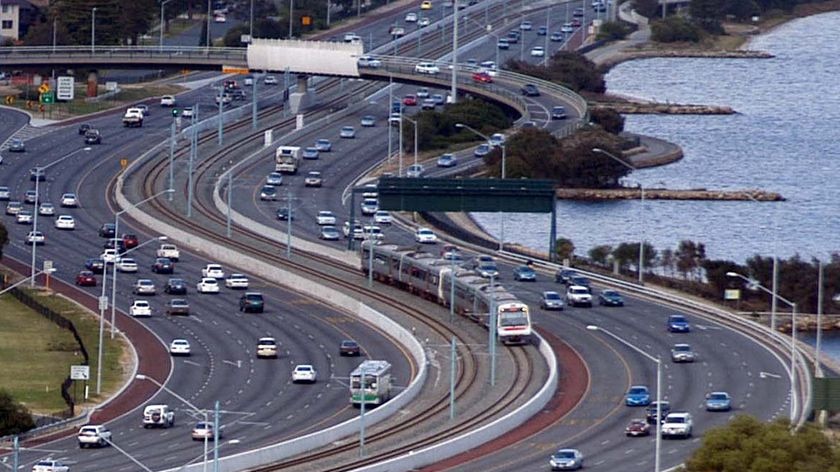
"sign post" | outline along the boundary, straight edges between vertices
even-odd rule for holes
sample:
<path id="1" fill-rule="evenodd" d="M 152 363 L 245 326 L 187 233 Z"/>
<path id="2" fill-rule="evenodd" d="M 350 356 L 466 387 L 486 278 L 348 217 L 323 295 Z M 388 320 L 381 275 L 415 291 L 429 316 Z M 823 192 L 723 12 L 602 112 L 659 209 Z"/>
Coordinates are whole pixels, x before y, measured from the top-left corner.
<path id="1" fill-rule="evenodd" d="M 57 76 L 56 99 L 59 100 L 66 101 L 70 101 L 74 99 L 74 92 L 75 80 L 73 76 Z"/>

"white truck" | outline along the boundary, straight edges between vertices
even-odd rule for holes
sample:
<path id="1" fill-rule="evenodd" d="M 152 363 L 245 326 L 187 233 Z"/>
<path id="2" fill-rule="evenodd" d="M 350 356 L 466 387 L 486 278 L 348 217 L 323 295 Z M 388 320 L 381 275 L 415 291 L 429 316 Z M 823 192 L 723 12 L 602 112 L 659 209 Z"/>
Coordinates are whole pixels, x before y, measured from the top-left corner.
<path id="1" fill-rule="evenodd" d="M 128 108 L 125 113 L 122 120 L 124 127 L 142 127 L 144 117 L 143 110 L 139 108 Z"/>
<path id="2" fill-rule="evenodd" d="M 166 404 L 159 404 L 157 405 L 148 405 L 144 408 L 143 419 L 143 427 L 146 428 L 159 427 L 166 428 L 174 426 L 174 412 Z"/>
<path id="3" fill-rule="evenodd" d="M 298 146 L 280 146 L 276 149 L 275 156 L 275 171 L 278 172 L 290 174 L 295 174 L 297 173 L 301 155 L 301 148 Z"/>
<path id="4" fill-rule="evenodd" d="M 566 303 L 570 306 L 583 306 L 592 307 L 592 296 L 590 291 L 586 286 L 571 285 L 567 288 L 566 297 Z"/>
<path id="5" fill-rule="evenodd" d="M 157 257 L 163 257 L 168 258 L 173 261 L 178 261 L 180 254 L 178 249 L 176 245 L 172 244 L 161 244 L 159 248 L 156 253 Z"/>

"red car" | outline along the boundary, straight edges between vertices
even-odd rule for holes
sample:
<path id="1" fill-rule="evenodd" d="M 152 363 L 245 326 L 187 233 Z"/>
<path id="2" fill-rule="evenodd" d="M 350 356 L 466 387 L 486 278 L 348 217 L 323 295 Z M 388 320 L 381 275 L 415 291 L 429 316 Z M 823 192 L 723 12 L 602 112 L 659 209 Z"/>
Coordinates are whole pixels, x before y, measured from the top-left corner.
<path id="1" fill-rule="evenodd" d="M 97 283 L 93 271 L 84 270 L 80 271 L 76 277 L 75 283 L 79 286 L 96 286 Z"/>
<path id="2" fill-rule="evenodd" d="M 482 83 L 491 83 L 494 81 L 493 80 L 489 73 L 482 71 L 481 72 L 477 72 L 473 73 L 472 77 L 475 82 Z"/>
<path id="3" fill-rule="evenodd" d="M 407 106 L 416 106 L 417 104 L 417 97 L 414 95 L 406 95 L 403 99 L 403 104 Z"/>
<path id="4" fill-rule="evenodd" d="M 122 238 L 125 249 L 131 249 L 138 246 L 139 242 L 137 236 L 133 234 L 123 234 Z"/>
<path id="5" fill-rule="evenodd" d="M 646 420 L 642 419 L 632 419 L 628 425 L 625 429 L 625 434 L 628 436 L 646 436 L 650 435 L 650 426 Z"/>

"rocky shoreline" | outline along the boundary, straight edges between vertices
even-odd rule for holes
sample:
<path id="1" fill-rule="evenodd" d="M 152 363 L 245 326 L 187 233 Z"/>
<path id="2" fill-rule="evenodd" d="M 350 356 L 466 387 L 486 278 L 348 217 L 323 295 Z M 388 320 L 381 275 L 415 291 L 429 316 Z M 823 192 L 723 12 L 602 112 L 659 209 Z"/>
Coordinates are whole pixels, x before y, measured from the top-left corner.
<path id="1" fill-rule="evenodd" d="M 763 201 L 786 201 L 785 197 L 778 193 L 752 189 L 746 190 L 722 190 L 692 189 L 676 190 L 657 188 L 645 189 L 645 199 L 656 200 L 701 200 L 742 201 L 750 200 Z M 556 199 L 571 200 L 598 201 L 609 200 L 628 200 L 641 198 L 641 193 L 638 188 L 632 189 L 571 189 L 559 188 L 555 190 Z"/>
<path id="2" fill-rule="evenodd" d="M 651 102 L 629 101 L 599 101 L 592 104 L 590 108 L 597 109 L 611 109 L 621 114 L 661 114 L 684 115 L 725 115 L 736 114 L 735 110 L 728 106 L 687 104 L 675 104 Z"/>

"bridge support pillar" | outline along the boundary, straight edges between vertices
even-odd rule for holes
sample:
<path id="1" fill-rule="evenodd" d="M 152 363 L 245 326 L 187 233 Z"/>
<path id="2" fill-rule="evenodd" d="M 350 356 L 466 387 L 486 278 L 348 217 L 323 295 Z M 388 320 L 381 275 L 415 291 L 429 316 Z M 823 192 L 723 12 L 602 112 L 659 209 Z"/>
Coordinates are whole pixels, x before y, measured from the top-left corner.
<path id="1" fill-rule="evenodd" d="M 93 70 L 88 73 L 87 84 L 87 89 L 86 93 L 88 97 L 96 97 L 98 94 L 98 72 L 95 70 Z"/>
<path id="2" fill-rule="evenodd" d="M 295 92 L 290 94 L 289 99 L 289 108 L 292 114 L 297 114 L 316 104 L 317 100 L 316 90 L 309 87 L 309 76 L 303 75 L 298 75 L 296 85 Z"/>

